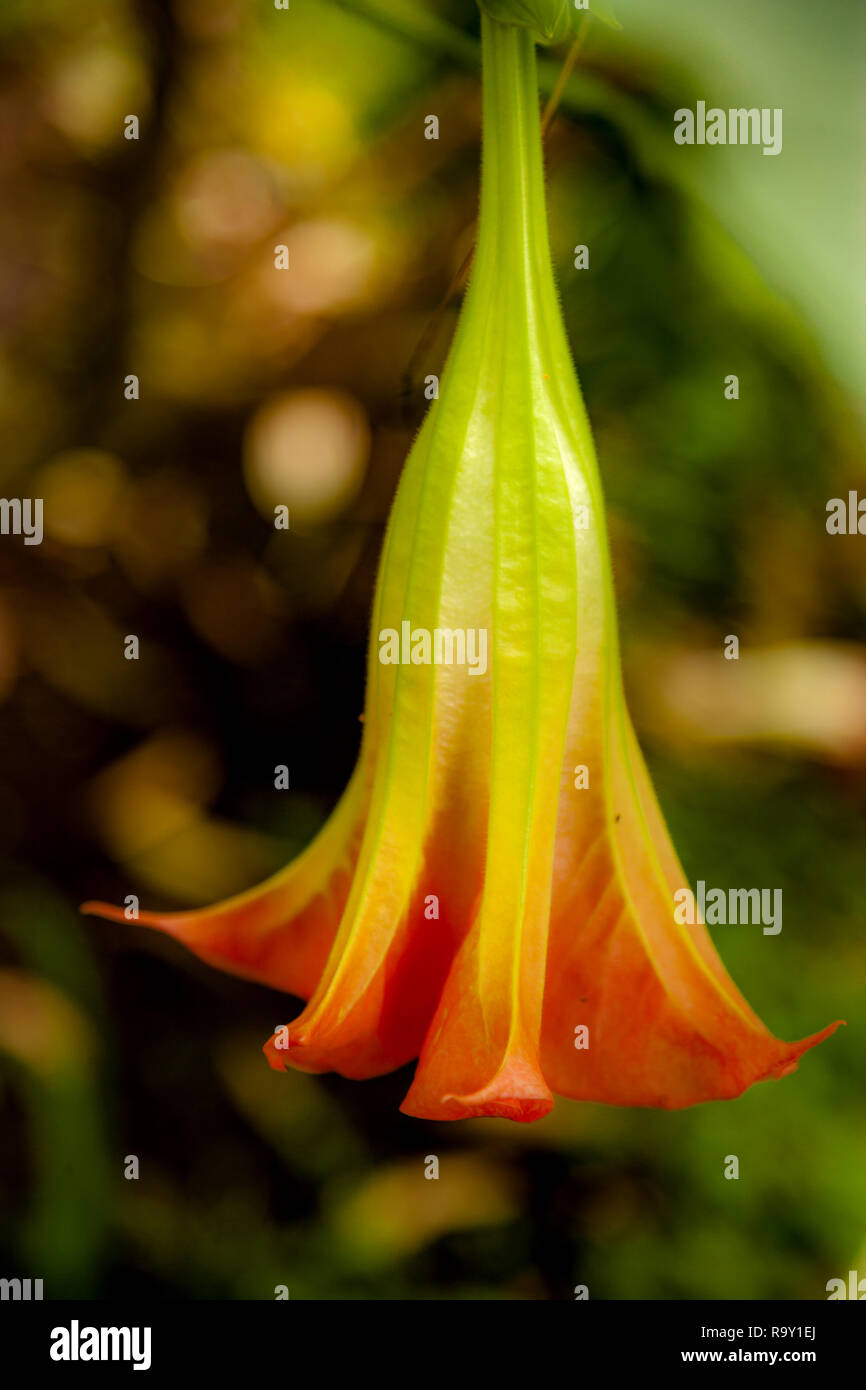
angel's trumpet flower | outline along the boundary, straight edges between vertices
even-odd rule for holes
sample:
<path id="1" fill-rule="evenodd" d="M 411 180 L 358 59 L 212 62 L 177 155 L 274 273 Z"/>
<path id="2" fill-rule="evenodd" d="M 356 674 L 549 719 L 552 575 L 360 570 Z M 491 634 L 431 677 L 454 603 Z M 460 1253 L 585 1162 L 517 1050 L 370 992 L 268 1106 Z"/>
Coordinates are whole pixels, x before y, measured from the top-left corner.
<path id="1" fill-rule="evenodd" d="M 277 1029 L 265 1049 L 271 1064 L 369 1078 L 420 1058 L 403 1111 L 435 1120 L 487 1115 L 530 1121 L 546 1113 L 558 1095 L 625 1105 L 673 1107 L 737 1095 L 757 1080 L 782 1076 L 836 1025 L 797 1043 L 779 1042 L 753 1013 L 725 971 L 703 925 L 678 925 L 673 897 L 686 883 L 659 810 L 624 704 L 603 504 L 592 439 L 558 307 L 548 244 L 533 37 L 484 14 L 483 190 L 475 266 L 441 387 L 407 461 L 388 526 L 375 596 L 361 753 L 354 775 L 336 810 L 307 851 L 265 885 L 211 909 L 140 919 L 174 936 L 205 961 L 308 1000 L 295 1023 Z"/>

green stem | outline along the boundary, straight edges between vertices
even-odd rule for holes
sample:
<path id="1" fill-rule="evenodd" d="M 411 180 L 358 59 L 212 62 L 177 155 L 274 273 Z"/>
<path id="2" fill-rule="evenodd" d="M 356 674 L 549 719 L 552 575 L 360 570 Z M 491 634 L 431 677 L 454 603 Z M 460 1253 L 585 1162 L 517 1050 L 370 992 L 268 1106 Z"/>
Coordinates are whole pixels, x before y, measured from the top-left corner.
<path id="1" fill-rule="evenodd" d="M 534 41 L 526 30 L 499 22 L 482 13 L 483 99 L 482 177 L 477 259 L 493 259 L 508 291 L 539 277 L 553 283 L 546 214 L 541 129 Z"/>

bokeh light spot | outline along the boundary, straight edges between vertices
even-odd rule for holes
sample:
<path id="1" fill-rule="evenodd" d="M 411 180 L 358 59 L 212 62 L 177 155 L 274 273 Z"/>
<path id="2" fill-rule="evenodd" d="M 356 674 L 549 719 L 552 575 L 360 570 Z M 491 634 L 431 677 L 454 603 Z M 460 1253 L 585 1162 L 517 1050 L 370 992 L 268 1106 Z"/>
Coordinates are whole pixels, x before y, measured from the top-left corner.
<path id="1" fill-rule="evenodd" d="M 342 392 L 316 389 L 304 389 L 278 395 L 267 401 L 250 422 L 245 443 L 244 473 L 251 498 L 262 514 L 272 517 L 275 505 L 288 505 L 291 523 L 312 524 L 331 519 L 345 509 L 356 496 L 362 482 L 370 451 L 370 431 L 366 415 L 358 401 Z"/>

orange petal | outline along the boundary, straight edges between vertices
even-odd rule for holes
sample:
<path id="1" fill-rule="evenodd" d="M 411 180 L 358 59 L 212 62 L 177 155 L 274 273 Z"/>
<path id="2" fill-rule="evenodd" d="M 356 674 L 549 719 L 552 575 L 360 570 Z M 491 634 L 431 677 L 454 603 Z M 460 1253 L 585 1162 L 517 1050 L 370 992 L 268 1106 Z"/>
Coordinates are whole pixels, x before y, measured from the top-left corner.
<path id="1" fill-rule="evenodd" d="M 304 854 L 263 884 L 213 907 L 177 913 L 141 912 L 136 921 L 174 937 L 205 962 L 229 972 L 307 999 L 312 993 L 324 967 L 350 887 L 357 857 L 365 799 L 361 764 L 333 814 Z M 125 909 L 99 902 L 85 902 L 81 911 L 121 922 L 127 921 Z"/>
<path id="2" fill-rule="evenodd" d="M 792 1072 L 802 1054 L 835 1031 L 838 1022 L 795 1044 L 777 1040 L 756 1016 L 725 971 L 704 925 L 681 925 L 674 920 L 674 892 L 687 882 L 677 861 L 631 728 L 625 715 L 613 728 L 609 787 L 581 791 L 582 823 L 554 900 L 542 1046 L 543 1072 L 556 1092 L 572 1098 L 617 1104 L 677 1108 L 708 1100 L 735 1097 L 755 1082 Z M 588 1047 L 575 1046 L 575 1030 L 583 1024 L 588 1030 Z"/>

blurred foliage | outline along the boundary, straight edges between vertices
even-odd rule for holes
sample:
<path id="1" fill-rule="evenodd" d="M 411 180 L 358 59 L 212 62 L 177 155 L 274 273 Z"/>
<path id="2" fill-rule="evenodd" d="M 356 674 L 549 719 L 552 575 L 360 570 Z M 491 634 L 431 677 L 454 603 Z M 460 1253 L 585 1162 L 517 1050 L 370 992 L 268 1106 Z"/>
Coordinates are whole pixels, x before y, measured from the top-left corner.
<path id="1" fill-rule="evenodd" d="M 565 1103 L 532 1127 L 489 1120 L 436 1128 L 399 1115 L 406 1074 L 360 1083 L 270 1072 L 258 1050 L 291 1002 L 207 970 L 162 939 L 75 917 L 78 901 L 138 894 L 150 906 L 202 903 L 254 883 L 306 845 L 346 782 L 358 744 L 367 617 L 382 530 L 402 461 L 424 411 L 423 376 L 442 369 L 458 299 L 435 317 L 471 245 L 478 181 L 478 15 L 469 0 L 295 0 L 287 13 L 261 0 L 7 0 L 0 12 L 0 465 L 4 495 L 45 497 L 44 544 L 0 544 L 0 819 L 5 866 L 0 894 L 0 1274 L 44 1277 L 46 1295 L 268 1298 L 284 1283 L 294 1298 L 568 1299 L 585 1282 L 593 1298 L 825 1298 L 825 1283 L 866 1259 L 866 1118 L 863 1107 L 866 689 L 862 652 L 866 583 L 862 538 L 826 535 L 825 501 L 863 485 L 862 430 L 850 392 L 860 370 L 849 303 L 853 89 L 857 4 L 834 0 L 825 24 L 806 3 L 616 4 L 621 33 L 594 22 L 547 137 L 551 232 L 566 319 L 597 438 L 610 507 L 628 683 L 670 824 L 689 873 L 710 883 L 782 887 L 784 931 L 718 928 L 718 949 L 755 1007 L 781 1037 L 798 1037 L 841 1015 L 850 1026 L 805 1061 L 797 1075 L 731 1102 L 670 1114 Z M 785 154 L 676 149 L 671 111 L 698 99 L 785 107 Z M 706 677 L 729 631 L 740 635 L 744 665 Z M 539 70 L 551 93 L 565 53 L 546 52 Z M 274 245 L 290 247 L 292 276 L 273 272 Z M 273 791 L 273 766 L 290 765 L 291 793 Z M 273 530 L 275 503 L 290 505 L 291 530 Z M 573 270 L 574 244 L 591 246 L 590 270 Z M 723 399 L 724 376 L 739 373 L 740 401 Z M 141 637 L 139 663 L 122 659 L 128 633 Z M 740 1181 L 723 1179 L 725 1155 L 740 1156 Z M 439 114 L 440 140 L 422 138 L 427 113 Z M 140 400 L 124 398 L 127 374 L 140 376 Z M 123 139 L 128 114 L 140 116 L 140 139 Z M 428 1155 L 440 1158 L 439 1183 L 424 1180 Z M 123 1178 L 128 1154 L 140 1158 L 140 1179 Z"/>

